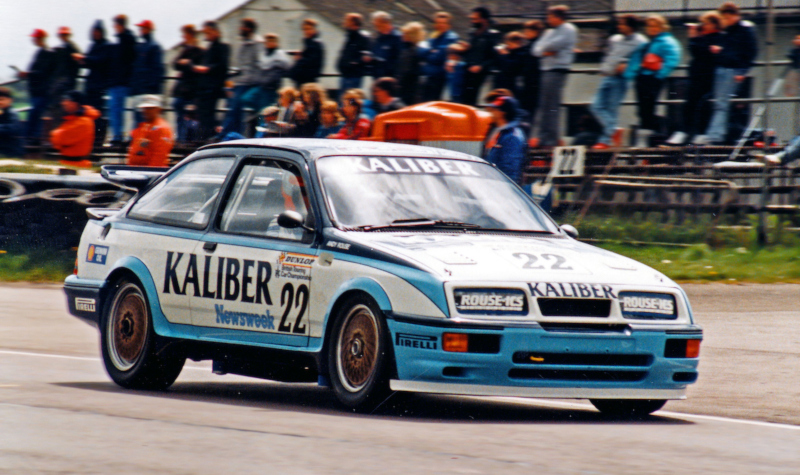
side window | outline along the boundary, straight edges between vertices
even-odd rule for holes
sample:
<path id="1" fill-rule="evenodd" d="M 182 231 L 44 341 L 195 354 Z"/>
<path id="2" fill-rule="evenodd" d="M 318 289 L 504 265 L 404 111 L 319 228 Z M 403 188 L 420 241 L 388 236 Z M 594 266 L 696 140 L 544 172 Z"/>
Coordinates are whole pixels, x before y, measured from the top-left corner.
<path id="1" fill-rule="evenodd" d="M 224 181 L 234 162 L 234 158 L 221 157 L 196 160 L 185 165 L 173 173 L 136 202 L 129 213 L 128 217 L 164 224 L 201 229 L 208 224 L 213 207 Z"/>
<path id="2" fill-rule="evenodd" d="M 306 223 L 313 222 L 309 209 L 307 193 L 302 176 L 294 165 L 271 160 L 263 160 L 242 167 L 225 206 L 220 223 L 220 231 L 224 232 L 301 241 L 309 237 L 307 232 L 300 228 L 290 229 L 280 227 L 277 223 L 278 215 L 287 210 L 297 211 L 304 217 Z"/>

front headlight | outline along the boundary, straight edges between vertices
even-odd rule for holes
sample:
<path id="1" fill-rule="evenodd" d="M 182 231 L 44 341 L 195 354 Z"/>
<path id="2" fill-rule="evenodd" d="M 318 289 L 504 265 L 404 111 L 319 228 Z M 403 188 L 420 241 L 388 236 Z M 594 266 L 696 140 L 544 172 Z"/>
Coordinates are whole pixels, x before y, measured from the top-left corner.
<path id="1" fill-rule="evenodd" d="M 525 292 L 519 289 L 460 288 L 453 291 L 456 310 L 461 314 L 470 315 L 511 315 L 516 316 L 528 314 L 528 304 Z"/>

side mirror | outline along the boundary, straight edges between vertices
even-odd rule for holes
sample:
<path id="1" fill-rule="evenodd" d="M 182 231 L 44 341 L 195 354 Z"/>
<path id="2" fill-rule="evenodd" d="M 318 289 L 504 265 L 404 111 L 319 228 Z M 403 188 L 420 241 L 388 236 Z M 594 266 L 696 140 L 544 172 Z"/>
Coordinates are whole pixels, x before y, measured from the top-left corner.
<path id="1" fill-rule="evenodd" d="M 279 214 L 277 220 L 277 224 L 281 227 L 289 229 L 293 229 L 299 227 L 310 232 L 314 230 L 304 224 L 304 219 L 302 215 L 296 211 L 290 210 L 286 210 Z"/>
<path id="2" fill-rule="evenodd" d="M 569 224 L 565 224 L 560 226 L 561 229 L 565 234 L 574 239 L 578 238 L 579 234 L 578 230 L 573 226 Z"/>

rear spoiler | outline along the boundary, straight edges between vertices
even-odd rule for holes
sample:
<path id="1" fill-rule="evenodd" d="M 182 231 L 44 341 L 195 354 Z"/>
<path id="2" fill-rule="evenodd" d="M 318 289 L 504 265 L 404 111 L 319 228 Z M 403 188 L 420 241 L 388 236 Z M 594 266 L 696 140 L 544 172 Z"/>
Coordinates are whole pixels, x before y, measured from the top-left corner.
<path id="1" fill-rule="evenodd" d="M 170 169 L 169 167 L 152 167 L 136 166 L 114 165 L 105 165 L 101 167 L 101 176 L 105 179 L 111 182 L 127 188 L 131 188 L 140 191 L 144 189 Z"/>

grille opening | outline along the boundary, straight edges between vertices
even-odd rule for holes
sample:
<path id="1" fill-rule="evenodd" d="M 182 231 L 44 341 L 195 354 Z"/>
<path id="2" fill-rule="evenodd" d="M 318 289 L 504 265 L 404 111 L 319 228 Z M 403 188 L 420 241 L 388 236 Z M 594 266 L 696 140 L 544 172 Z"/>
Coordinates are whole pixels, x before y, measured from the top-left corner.
<path id="1" fill-rule="evenodd" d="M 586 299 L 564 298 L 544 298 L 540 297 L 537 300 L 542 315 L 548 317 L 598 317 L 605 318 L 609 316 L 611 305 L 611 299 Z"/>
<path id="2" fill-rule="evenodd" d="M 450 366 L 452 367 L 447 367 L 443 368 L 442 372 L 443 376 L 452 377 L 462 377 L 465 375 L 464 372 L 464 368 L 460 367 L 454 367 Z"/>
<path id="3" fill-rule="evenodd" d="M 546 380 L 569 381 L 591 381 L 614 382 L 634 382 L 643 380 L 647 375 L 647 371 L 613 371 L 571 370 L 559 370 L 528 368 L 514 368 L 509 371 L 509 377 L 513 379 L 529 379 Z"/>
<path id="4" fill-rule="evenodd" d="M 651 366 L 654 356 L 646 354 L 615 354 L 601 353 L 589 354 L 565 353 L 521 352 L 515 352 L 512 358 L 513 363 L 518 364 L 542 365 L 611 366 L 646 367 Z"/>
<path id="5" fill-rule="evenodd" d="M 545 331 L 552 332 L 566 332 L 589 333 L 625 333 L 626 331 L 630 331 L 630 326 L 626 324 L 613 324 L 601 323 L 595 324 L 555 322 L 539 322 L 539 324 Z"/>
<path id="6" fill-rule="evenodd" d="M 694 383 L 698 377 L 698 372 L 676 372 L 673 376 L 673 381 L 676 382 Z"/>

